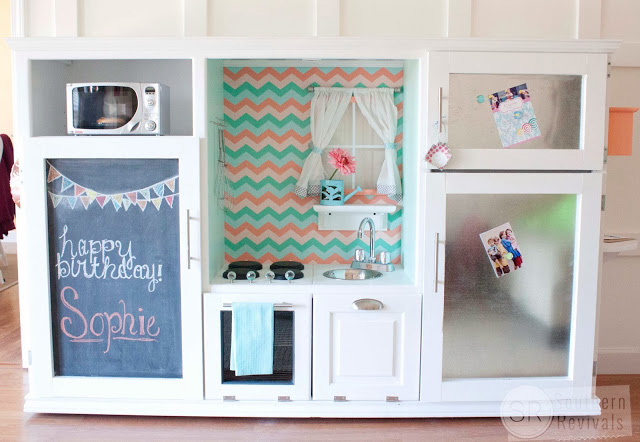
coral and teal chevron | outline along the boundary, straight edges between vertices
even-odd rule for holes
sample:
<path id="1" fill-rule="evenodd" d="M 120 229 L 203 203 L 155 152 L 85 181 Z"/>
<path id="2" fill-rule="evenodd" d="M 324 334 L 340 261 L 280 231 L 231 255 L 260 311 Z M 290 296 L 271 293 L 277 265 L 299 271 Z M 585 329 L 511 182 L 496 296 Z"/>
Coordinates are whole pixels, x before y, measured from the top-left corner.
<path id="1" fill-rule="evenodd" d="M 336 87 L 400 87 L 403 82 L 403 68 L 330 67 L 228 67 L 224 69 L 225 146 L 227 155 L 228 173 L 235 202 L 233 209 L 225 213 L 225 257 L 227 261 L 251 259 L 266 262 L 294 259 L 305 263 L 344 264 L 350 261 L 356 247 L 367 248 L 366 240 L 358 239 L 355 231 L 318 231 L 318 216 L 311 206 L 318 203 L 317 197 L 301 198 L 294 195 L 292 190 L 299 177 L 304 162 L 309 153 L 311 92 L 306 91 L 308 86 Z M 377 233 L 377 251 L 388 250 L 394 262 L 400 262 L 402 209 L 389 216 L 389 231 Z M 403 98 L 402 93 L 395 93 L 395 100 L 398 110 L 398 163 L 401 171 L 403 120 L 402 116 Z M 351 198 L 350 203 L 394 203 L 385 196 L 360 194 Z"/>

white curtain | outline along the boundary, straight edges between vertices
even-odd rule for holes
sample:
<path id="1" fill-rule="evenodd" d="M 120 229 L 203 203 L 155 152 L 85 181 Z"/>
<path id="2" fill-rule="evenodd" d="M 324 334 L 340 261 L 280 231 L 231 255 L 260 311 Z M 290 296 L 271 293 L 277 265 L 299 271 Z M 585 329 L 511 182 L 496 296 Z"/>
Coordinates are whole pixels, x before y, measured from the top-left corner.
<path id="1" fill-rule="evenodd" d="M 385 142 L 385 158 L 377 182 L 377 190 L 378 194 L 384 194 L 397 201 L 402 200 L 402 190 L 400 176 L 397 164 L 397 153 L 395 145 L 395 140 L 397 129 L 397 108 L 394 102 L 393 89 L 379 88 L 372 89 L 358 88 L 353 91 L 356 102 L 365 117 L 378 136 Z"/>
<path id="2" fill-rule="evenodd" d="M 312 141 L 310 154 L 305 160 L 299 180 L 293 191 L 301 197 L 320 195 L 320 180 L 325 179 L 321 155 L 323 150 L 329 143 L 333 136 L 340 121 L 349 105 L 352 94 L 352 89 L 328 88 L 315 88 L 312 100 L 310 120 Z"/>

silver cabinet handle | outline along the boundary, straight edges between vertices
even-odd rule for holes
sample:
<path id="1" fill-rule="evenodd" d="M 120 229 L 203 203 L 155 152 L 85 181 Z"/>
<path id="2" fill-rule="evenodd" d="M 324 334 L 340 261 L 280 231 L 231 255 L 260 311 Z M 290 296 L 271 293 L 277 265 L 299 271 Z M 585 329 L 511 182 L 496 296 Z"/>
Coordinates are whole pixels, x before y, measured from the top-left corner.
<path id="1" fill-rule="evenodd" d="M 435 243 L 434 270 L 434 292 L 437 293 L 438 291 L 438 283 L 439 251 L 439 232 L 436 232 L 435 237 Z"/>
<path id="2" fill-rule="evenodd" d="M 383 304 L 379 300 L 373 299 L 365 298 L 357 300 L 352 303 L 352 307 L 356 310 L 379 310 L 383 309 Z"/>
<path id="3" fill-rule="evenodd" d="M 443 106 L 443 89 L 444 88 L 440 87 L 438 93 L 438 104 L 439 108 L 438 119 L 438 133 L 442 133 L 443 123 L 442 124 Z"/>
<path id="4" fill-rule="evenodd" d="M 187 209 L 187 220 L 186 224 L 187 230 L 187 247 L 188 267 L 189 271 L 191 267 L 191 263 L 190 242 L 190 222 L 191 218 L 190 215 L 190 211 L 191 210 Z"/>
<path id="5" fill-rule="evenodd" d="M 293 308 L 293 304 L 281 302 L 282 303 L 274 303 L 273 305 L 274 309 L 282 309 Z M 232 303 L 223 303 L 223 308 L 229 309 L 232 308 Z"/>
<path id="6" fill-rule="evenodd" d="M 194 260 L 198 260 L 198 259 L 191 256 L 191 249 L 190 228 L 190 224 L 191 220 L 195 219 L 190 216 L 190 210 L 188 209 L 186 210 L 187 214 L 187 248 L 188 266 L 188 270 L 192 269 L 191 268 L 191 261 Z"/>

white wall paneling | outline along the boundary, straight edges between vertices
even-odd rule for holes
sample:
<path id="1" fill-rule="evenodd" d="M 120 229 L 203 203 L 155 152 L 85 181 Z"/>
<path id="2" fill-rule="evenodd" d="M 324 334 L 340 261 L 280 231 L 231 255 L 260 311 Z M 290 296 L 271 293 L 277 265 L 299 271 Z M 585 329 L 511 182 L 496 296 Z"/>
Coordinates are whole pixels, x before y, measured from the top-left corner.
<path id="1" fill-rule="evenodd" d="M 445 35 L 447 24 L 447 9 L 446 0 L 417 1 L 413 0 L 396 0 L 392 2 L 385 0 L 342 0 L 340 12 L 341 16 L 341 36 L 383 36 L 406 37 L 440 37 Z"/>
<path id="2" fill-rule="evenodd" d="M 78 0 L 55 0 L 55 37 L 78 37 Z"/>
<path id="3" fill-rule="evenodd" d="M 222 36 L 315 36 L 316 20 L 316 6 L 314 0 L 271 0 L 266 2 L 251 0 L 208 0 L 208 29 L 210 35 Z"/>
<path id="4" fill-rule="evenodd" d="M 208 13 L 207 9 L 208 5 L 207 0 L 183 0 L 183 35 L 187 37 L 199 37 L 207 35 L 207 19 Z"/>
<path id="5" fill-rule="evenodd" d="M 25 27 L 25 0 L 11 0 L 10 6 L 11 14 L 11 33 L 12 37 L 22 37 L 26 36 Z"/>
<path id="6" fill-rule="evenodd" d="M 637 18 L 640 14 L 640 2 L 625 0 L 601 0 L 601 38 L 621 39 L 623 42 L 621 46 L 611 57 L 612 66 L 631 66 L 640 67 L 640 29 Z"/>
<path id="7" fill-rule="evenodd" d="M 640 41 L 640 28 L 638 25 L 638 17 L 640 13 L 640 2 L 632 0 L 601 0 L 601 12 L 602 16 L 601 25 L 601 34 L 602 38 L 608 38 L 619 39 L 627 41 Z"/>
<path id="8" fill-rule="evenodd" d="M 107 2 L 91 0 L 78 0 L 78 35 L 86 37 L 139 37 L 143 36 L 150 37 L 183 36 L 183 5 L 181 0 L 164 0 L 160 3 L 156 0 L 111 0 Z"/>
<path id="9" fill-rule="evenodd" d="M 473 0 L 472 37 L 521 39 L 536 38 L 544 39 L 555 38 L 574 38 L 576 26 L 576 1 L 541 0 L 534 2 L 506 2 L 502 0 Z"/>
<path id="10" fill-rule="evenodd" d="M 340 0 L 316 0 L 316 26 L 315 35 L 324 37 L 335 36 L 340 36 L 340 23 L 341 19 L 340 8 Z"/>
<path id="11" fill-rule="evenodd" d="M 447 22 L 446 37 L 471 37 L 472 9 L 472 0 L 447 0 Z"/>
<path id="12" fill-rule="evenodd" d="M 576 33 L 575 38 L 586 39 L 600 39 L 602 19 L 601 11 L 602 5 L 602 0 L 576 0 L 577 7 L 576 20 Z"/>
<path id="13" fill-rule="evenodd" d="M 25 21 L 25 28 L 26 32 L 25 36 L 30 37 L 50 37 L 55 35 L 55 0 L 40 0 L 36 1 L 32 0 L 25 0 L 25 7 L 22 11 L 26 14 Z"/>

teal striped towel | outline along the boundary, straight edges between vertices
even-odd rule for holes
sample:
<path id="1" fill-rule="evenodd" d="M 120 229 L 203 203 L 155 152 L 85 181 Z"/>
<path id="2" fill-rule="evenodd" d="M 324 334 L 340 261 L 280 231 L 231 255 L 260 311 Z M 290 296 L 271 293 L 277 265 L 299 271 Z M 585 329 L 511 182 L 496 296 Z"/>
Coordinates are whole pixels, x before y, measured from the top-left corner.
<path id="1" fill-rule="evenodd" d="M 273 303 L 250 303 L 232 302 L 232 327 L 230 365 L 230 369 L 235 371 L 237 376 L 268 374 L 273 374 L 274 317 Z"/>

